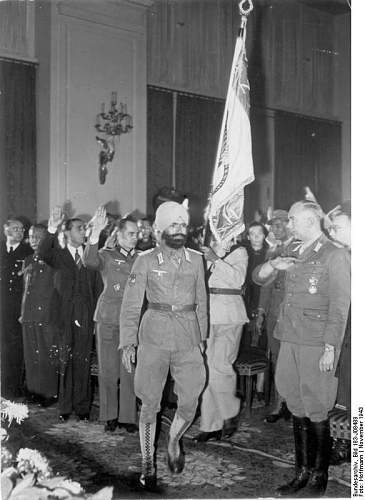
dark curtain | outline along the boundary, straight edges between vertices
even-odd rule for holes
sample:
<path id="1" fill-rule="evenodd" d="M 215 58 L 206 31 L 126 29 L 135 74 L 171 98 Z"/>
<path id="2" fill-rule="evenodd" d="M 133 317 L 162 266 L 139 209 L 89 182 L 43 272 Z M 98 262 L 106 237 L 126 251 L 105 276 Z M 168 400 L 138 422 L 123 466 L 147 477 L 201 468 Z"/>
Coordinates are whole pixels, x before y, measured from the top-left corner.
<path id="1" fill-rule="evenodd" d="M 193 212 L 197 219 L 191 222 L 197 225 L 206 205 L 212 179 L 224 106 L 224 101 L 215 99 L 204 98 L 193 95 L 178 94 L 176 126 L 176 188 L 189 196 L 194 204 Z"/>
<path id="2" fill-rule="evenodd" d="M 309 118 L 281 112 L 276 115 L 275 124 L 275 208 L 288 209 L 293 202 L 303 199 L 304 193 L 304 186 L 309 186 L 325 211 L 328 210 L 341 201 L 341 126 L 335 122 Z"/>
<path id="3" fill-rule="evenodd" d="M 148 87 L 147 92 L 147 211 L 152 214 L 152 198 L 162 186 L 172 186 L 172 174 L 173 120 L 173 99 L 171 91 L 166 91 L 152 87 Z"/>
<path id="4" fill-rule="evenodd" d="M 21 216 L 30 221 L 35 221 L 36 215 L 36 113 L 35 109 L 36 103 L 35 89 L 36 67 L 30 64 L 0 59 L 0 146 L 2 215 L 4 219 L 10 216 Z"/>

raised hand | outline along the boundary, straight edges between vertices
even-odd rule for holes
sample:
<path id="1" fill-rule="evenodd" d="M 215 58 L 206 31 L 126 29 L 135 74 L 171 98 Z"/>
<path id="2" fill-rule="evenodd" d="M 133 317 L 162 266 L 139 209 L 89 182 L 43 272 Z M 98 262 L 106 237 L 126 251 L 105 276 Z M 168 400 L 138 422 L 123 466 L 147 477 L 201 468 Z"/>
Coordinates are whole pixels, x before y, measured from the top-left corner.
<path id="1" fill-rule="evenodd" d="M 104 206 L 99 206 L 96 211 L 91 221 L 90 220 L 90 224 L 92 228 L 92 232 L 93 236 L 99 236 L 101 232 L 106 226 L 108 223 L 107 215 L 106 214 L 106 210 Z"/>
<path id="2" fill-rule="evenodd" d="M 57 230 L 58 226 L 63 223 L 64 216 L 62 212 L 62 207 L 60 206 L 56 206 L 51 209 L 50 216 L 48 223 L 48 227 L 53 230 Z"/>

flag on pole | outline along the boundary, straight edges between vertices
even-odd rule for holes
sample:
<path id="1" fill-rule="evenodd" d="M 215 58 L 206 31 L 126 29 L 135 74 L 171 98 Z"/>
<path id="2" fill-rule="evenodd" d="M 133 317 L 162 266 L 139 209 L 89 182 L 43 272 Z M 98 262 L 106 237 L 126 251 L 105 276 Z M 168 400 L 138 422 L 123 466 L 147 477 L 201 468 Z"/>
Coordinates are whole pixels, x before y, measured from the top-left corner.
<path id="1" fill-rule="evenodd" d="M 249 97 L 250 88 L 247 75 L 247 63 L 245 43 L 245 30 L 241 30 L 236 42 L 228 89 L 218 147 L 209 202 L 206 214 L 212 233 L 219 242 L 224 243 L 229 241 L 242 232 L 245 228 L 243 217 L 244 201 L 244 187 L 254 180 L 254 174 L 252 156 L 251 131 L 249 116 L 249 110 L 250 106 Z"/>

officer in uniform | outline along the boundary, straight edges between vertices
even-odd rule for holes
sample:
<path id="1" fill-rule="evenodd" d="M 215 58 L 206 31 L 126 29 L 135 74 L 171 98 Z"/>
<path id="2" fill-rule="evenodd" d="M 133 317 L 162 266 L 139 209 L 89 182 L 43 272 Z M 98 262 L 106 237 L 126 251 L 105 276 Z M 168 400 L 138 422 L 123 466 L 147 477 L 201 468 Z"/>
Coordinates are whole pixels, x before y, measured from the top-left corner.
<path id="1" fill-rule="evenodd" d="M 23 395 L 24 366 L 22 332 L 22 328 L 19 322 L 23 289 L 23 283 L 22 270 L 25 258 L 34 252 L 29 245 L 23 241 L 24 235 L 24 227 L 22 222 L 17 219 L 9 219 L 4 225 L 4 233 L 7 240 L 1 243 L 1 301 L 2 317 L 1 340 L 1 370 L 2 396 L 6 398 L 11 398 L 18 397 Z"/>
<path id="2" fill-rule="evenodd" d="M 278 488 L 277 493 L 283 496 L 293 496 L 297 491 L 302 490 L 300 494 L 305 497 L 323 496 L 327 486 L 330 449 L 330 434 L 328 413 L 334 406 L 337 388 L 336 367 L 346 325 L 350 300 L 350 262 L 348 252 L 334 245 L 321 231 L 322 211 L 318 204 L 311 201 L 301 201 L 294 204 L 289 211 L 289 229 L 295 237 L 303 242 L 293 251 L 292 257 L 278 257 L 264 264 L 259 274 L 260 279 L 273 279 L 280 269 L 285 271 L 285 293 L 274 334 L 281 342 L 276 372 L 276 383 L 279 393 L 284 397 L 293 416 L 293 423 L 296 465 L 295 477 L 288 483 Z"/>
<path id="3" fill-rule="evenodd" d="M 58 347 L 59 325 L 59 298 L 54 285 L 55 271 L 39 257 L 38 250 L 41 241 L 45 236 L 47 229 L 43 224 L 36 224 L 29 229 L 29 239 L 31 247 L 34 251 L 33 255 L 26 257 L 24 272 L 24 291 L 22 303 L 21 320 L 23 333 L 23 337 L 26 383 L 27 389 L 34 400 L 40 402 L 44 407 L 56 402 L 58 391 Z"/>
<path id="4" fill-rule="evenodd" d="M 156 212 L 155 225 L 156 236 L 160 245 L 139 255 L 133 267 L 123 299 L 120 320 L 120 346 L 123 350 L 123 362 L 129 372 L 135 357 L 135 348 L 138 344 L 137 361 L 135 376 L 135 392 L 142 402 L 139 427 L 142 457 L 142 474 L 139 481 L 147 489 L 156 488 L 156 471 L 154 463 L 154 446 L 156 423 L 156 415 L 159 411 L 162 392 L 169 369 L 174 380 L 178 403 L 177 409 L 170 430 L 168 448 L 168 464 L 171 471 L 177 473 L 182 472 L 184 465 L 184 458 L 180 445 L 180 439 L 191 423 L 195 415 L 199 396 L 204 386 L 206 376 L 200 344 L 207 336 L 207 301 L 202 254 L 184 247 L 189 219 L 187 210 L 178 203 L 171 201 L 160 204 Z M 147 310 L 143 316 L 139 327 L 140 313 L 145 294 L 148 302 Z"/>
<path id="5" fill-rule="evenodd" d="M 136 422 L 137 418 L 136 399 L 133 386 L 134 380 L 134 373 L 128 373 L 121 362 L 121 354 L 118 349 L 119 339 L 119 321 L 120 311 L 124 290 L 133 264 L 137 256 L 135 249 L 138 230 L 136 222 L 132 219 L 125 218 L 120 220 L 114 233 L 114 244 L 109 240 L 109 246 L 98 251 L 98 242 L 101 233 L 108 222 L 106 211 L 104 207 L 98 207 L 94 217 L 90 237 L 85 249 L 84 258 L 85 265 L 89 268 L 100 271 L 104 284 L 104 288 L 98 300 L 94 316 L 96 324 L 96 333 L 98 364 L 99 397 L 100 401 L 99 419 L 106 422 L 105 431 L 114 432 L 118 424 L 125 427 L 130 432 L 137 430 Z M 119 381 L 119 412 L 118 409 L 118 379 Z"/>

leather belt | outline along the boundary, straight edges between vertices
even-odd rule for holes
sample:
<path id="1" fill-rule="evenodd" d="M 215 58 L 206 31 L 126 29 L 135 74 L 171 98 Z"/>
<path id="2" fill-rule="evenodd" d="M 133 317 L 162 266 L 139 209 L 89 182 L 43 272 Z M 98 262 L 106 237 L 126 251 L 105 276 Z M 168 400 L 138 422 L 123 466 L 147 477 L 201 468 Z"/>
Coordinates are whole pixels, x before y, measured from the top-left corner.
<path id="1" fill-rule="evenodd" d="M 148 309 L 173 312 L 179 312 L 196 311 L 196 304 L 188 305 L 173 305 L 162 303 L 153 303 L 149 302 L 148 305 Z"/>
<path id="2" fill-rule="evenodd" d="M 209 293 L 212 294 L 231 295 L 242 295 L 242 290 L 240 289 L 219 288 L 209 288 Z"/>

